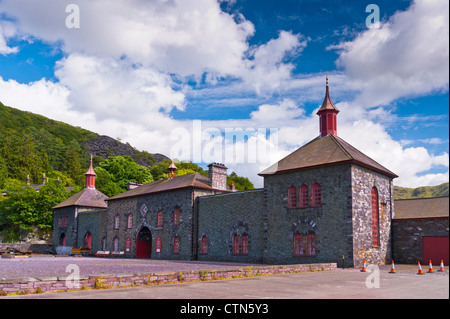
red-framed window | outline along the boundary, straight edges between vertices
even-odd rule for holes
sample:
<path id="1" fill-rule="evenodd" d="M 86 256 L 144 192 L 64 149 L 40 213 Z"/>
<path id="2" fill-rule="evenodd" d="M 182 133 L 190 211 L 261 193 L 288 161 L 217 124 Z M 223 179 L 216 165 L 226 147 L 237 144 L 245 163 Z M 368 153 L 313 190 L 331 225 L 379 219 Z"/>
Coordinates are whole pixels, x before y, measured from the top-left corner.
<path id="1" fill-rule="evenodd" d="M 297 197 L 296 190 L 295 186 L 290 186 L 288 190 L 288 206 L 289 208 L 293 208 L 297 206 Z"/>
<path id="2" fill-rule="evenodd" d="M 201 237 L 200 254 L 208 254 L 208 240 L 206 236 L 205 235 Z"/>
<path id="3" fill-rule="evenodd" d="M 181 216 L 179 208 L 175 208 L 174 213 L 174 225 L 180 225 Z"/>
<path id="4" fill-rule="evenodd" d="M 309 256 L 315 256 L 316 254 L 315 244 L 316 240 L 315 238 L 315 234 L 311 233 L 309 233 L 306 237 L 306 255 Z"/>
<path id="5" fill-rule="evenodd" d="M 309 197 L 308 186 L 306 185 L 302 185 L 300 188 L 300 207 L 307 207 L 308 205 Z"/>
<path id="6" fill-rule="evenodd" d="M 297 234 L 294 235 L 294 256 L 302 256 L 304 255 L 303 244 L 303 237 L 302 235 L 297 233 Z"/>
<path id="7" fill-rule="evenodd" d="M 178 236 L 175 236 L 173 240 L 173 244 L 172 251 L 173 254 L 179 254 L 180 252 L 180 241 Z"/>
<path id="8" fill-rule="evenodd" d="M 127 228 L 130 229 L 132 228 L 133 220 L 132 216 L 130 213 L 127 217 Z"/>
<path id="9" fill-rule="evenodd" d="M 68 227 L 68 216 L 61 216 L 63 217 L 59 217 L 59 227 L 63 228 Z"/>
<path id="10" fill-rule="evenodd" d="M 246 235 L 244 234 L 241 238 L 241 254 L 246 255 L 248 255 L 249 251 L 248 239 L 248 235 Z"/>
<path id="11" fill-rule="evenodd" d="M 161 209 L 159 212 L 158 210 L 157 217 L 157 227 L 162 227 L 163 225 L 163 212 Z"/>
<path id="12" fill-rule="evenodd" d="M 125 250 L 126 252 L 130 252 L 131 250 L 131 238 L 129 237 L 127 237 L 125 241 Z"/>
<path id="13" fill-rule="evenodd" d="M 315 183 L 312 187 L 312 206 L 320 206 L 322 198 L 321 197 L 321 187 L 319 183 Z"/>
<path id="14" fill-rule="evenodd" d="M 160 236 L 158 236 L 157 238 L 156 236 L 155 243 L 155 252 L 157 253 L 161 253 L 162 249 L 162 240 Z"/>
<path id="15" fill-rule="evenodd" d="M 379 207 L 378 192 L 375 186 L 374 188 L 373 186 L 371 194 L 372 204 L 372 245 L 374 246 L 378 246 L 380 245 L 379 232 Z"/>
<path id="16" fill-rule="evenodd" d="M 234 235 L 232 241 L 232 254 L 235 255 L 236 255 L 240 253 L 239 244 L 239 237 L 238 235 Z"/>

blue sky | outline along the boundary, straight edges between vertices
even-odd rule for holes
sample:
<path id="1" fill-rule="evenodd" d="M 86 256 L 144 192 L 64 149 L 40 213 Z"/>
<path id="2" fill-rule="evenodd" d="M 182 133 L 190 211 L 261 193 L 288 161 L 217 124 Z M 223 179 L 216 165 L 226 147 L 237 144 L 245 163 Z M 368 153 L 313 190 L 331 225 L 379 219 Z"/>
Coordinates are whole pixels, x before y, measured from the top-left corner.
<path id="1" fill-rule="evenodd" d="M 325 75 L 329 75 L 332 99 L 341 111 L 338 118 L 338 135 L 400 176 L 394 184 L 413 187 L 448 182 L 449 124 L 449 95 L 448 0 L 384 1 L 219 0 L 195 0 L 115 1 L 113 5 L 104 1 L 20 0 L 0 0 L 0 101 L 7 105 L 40 114 L 129 142 L 135 147 L 206 165 L 209 159 L 225 163 L 231 170 L 248 177 L 259 187 L 262 182 L 257 173 L 318 135 L 318 120 L 315 114 L 324 97 Z M 195 156 L 195 149 L 205 151 L 206 137 L 196 149 L 195 125 L 200 120 L 203 135 L 209 127 L 221 133 L 216 141 L 223 151 L 208 156 Z M 260 154 L 256 161 L 226 161 L 228 152 L 238 149 L 247 152 L 253 140 L 269 149 L 268 154 Z M 380 23 L 376 28 L 368 28 L 366 6 L 372 3 L 379 7 Z M 80 28 L 68 28 L 66 18 L 74 12 L 65 10 L 70 3 L 78 5 Z M 225 137 L 225 131 L 243 129 L 248 138 L 234 143 Z M 260 128 L 277 130 L 276 141 L 247 132 Z"/>

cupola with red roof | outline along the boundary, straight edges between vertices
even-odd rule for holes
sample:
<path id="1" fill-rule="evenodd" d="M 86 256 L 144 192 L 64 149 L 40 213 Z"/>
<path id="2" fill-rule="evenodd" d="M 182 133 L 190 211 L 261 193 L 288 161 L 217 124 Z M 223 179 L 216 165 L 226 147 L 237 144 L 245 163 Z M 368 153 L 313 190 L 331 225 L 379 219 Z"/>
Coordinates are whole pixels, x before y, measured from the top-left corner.
<path id="1" fill-rule="evenodd" d="M 96 174 L 93 168 L 92 159 L 92 155 L 91 153 L 90 166 L 88 170 L 85 174 L 85 188 L 95 189 L 95 180 Z"/>
<path id="2" fill-rule="evenodd" d="M 337 120 L 336 118 L 339 111 L 334 104 L 331 99 L 329 91 L 328 76 L 327 74 L 326 79 L 326 92 L 324 100 L 320 109 L 318 110 L 317 115 L 319 115 L 320 133 L 320 137 L 326 136 L 330 134 L 337 136 Z"/>

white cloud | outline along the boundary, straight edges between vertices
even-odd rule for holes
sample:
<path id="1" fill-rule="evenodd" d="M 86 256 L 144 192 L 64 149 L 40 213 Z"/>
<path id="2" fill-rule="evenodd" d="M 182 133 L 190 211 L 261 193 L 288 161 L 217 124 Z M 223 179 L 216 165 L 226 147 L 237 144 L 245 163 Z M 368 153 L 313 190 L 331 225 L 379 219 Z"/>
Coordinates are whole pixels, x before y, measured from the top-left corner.
<path id="1" fill-rule="evenodd" d="M 0 19 L 0 54 L 4 55 L 13 53 L 17 53 L 19 51 L 17 47 L 9 47 L 7 44 L 7 40 L 12 37 L 16 34 L 16 30 L 13 24 L 7 21 L 1 21 Z"/>
<path id="2" fill-rule="evenodd" d="M 382 23 L 380 29 L 372 28 L 358 35 L 353 41 L 345 42 L 328 48 L 341 50 L 337 65 L 345 70 L 355 89 L 360 90 L 361 94 L 355 99 L 354 104 L 363 104 L 367 107 L 385 105 L 400 97 L 409 97 L 426 94 L 435 90 L 448 90 L 449 68 L 449 0 L 415 0 L 408 10 L 395 13 L 389 20 Z"/>
<path id="3" fill-rule="evenodd" d="M 324 74 L 291 75 L 294 67 L 289 58 L 299 55 L 308 43 L 304 36 L 281 30 L 278 37 L 258 46 L 249 47 L 248 40 L 255 32 L 253 24 L 240 14 L 231 15 L 220 10 L 220 4 L 213 0 L 118 0 L 113 2 L 104 0 L 78 0 L 81 11 L 81 29 L 65 28 L 66 6 L 71 1 L 51 0 L 1 0 L 0 11 L 16 19 L 14 23 L 0 25 L 0 54 L 14 53 L 15 48 L 8 47 L 6 40 L 20 31 L 32 37 L 60 45 L 66 57 L 58 62 L 55 75 L 59 83 L 43 80 L 25 84 L 0 79 L 0 98 L 4 104 L 37 113 L 123 140 L 138 148 L 170 155 L 171 146 L 170 133 L 179 127 L 191 132 L 192 121 L 176 121 L 168 115 L 172 109 L 184 110 L 188 97 L 218 99 L 227 102 L 234 98 L 237 104 L 249 96 L 262 96 L 261 101 L 247 119 L 212 121 L 203 121 L 204 127 L 215 127 L 222 131 L 226 128 L 278 128 L 278 149 L 269 154 L 270 163 L 228 164 L 231 170 L 248 177 L 259 187 L 262 179 L 255 175 L 319 134 L 316 112 L 307 115 L 301 104 L 322 100 L 324 92 Z M 429 3 L 421 0 L 415 2 L 407 11 L 397 13 L 379 29 L 368 29 L 352 41 L 339 44 L 340 56 L 338 63 L 344 70 L 330 75 L 332 96 L 341 112 L 338 118 L 338 134 L 359 149 L 399 175 L 396 184 L 409 187 L 436 184 L 448 180 L 448 154 L 433 155 L 423 147 L 410 147 L 407 139 L 397 143 L 386 131 L 386 118 L 409 123 L 414 118 L 400 119 L 382 106 L 402 97 L 448 88 L 448 2 L 434 0 Z M 199 89 L 186 86 L 187 79 L 200 82 L 200 78 L 211 84 Z M 357 94 L 355 99 L 339 99 L 343 92 Z M 278 101 L 264 98 L 275 92 L 284 97 Z M 248 143 L 240 142 L 236 145 L 226 144 L 226 151 L 233 147 L 244 148 Z M 257 139 L 269 144 L 262 135 L 248 138 L 251 142 Z M 429 173 L 436 168 L 447 169 L 447 173 Z M 302 102 L 295 102 L 289 95 L 294 93 Z M 438 143 L 440 139 L 429 139 L 427 143 Z M 222 78 L 233 79 L 224 83 Z M 227 6 L 236 2 L 229 0 Z"/>

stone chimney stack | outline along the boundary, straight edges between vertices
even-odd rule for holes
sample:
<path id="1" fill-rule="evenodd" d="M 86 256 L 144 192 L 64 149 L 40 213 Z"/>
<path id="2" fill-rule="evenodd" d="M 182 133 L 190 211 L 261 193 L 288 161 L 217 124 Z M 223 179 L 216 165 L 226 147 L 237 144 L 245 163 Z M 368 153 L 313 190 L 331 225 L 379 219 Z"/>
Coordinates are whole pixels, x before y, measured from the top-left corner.
<path id="1" fill-rule="evenodd" d="M 211 187 L 216 189 L 223 190 L 227 190 L 226 178 L 227 176 L 227 167 L 223 164 L 217 163 L 213 163 L 208 165 L 209 171 L 209 183 Z"/>

